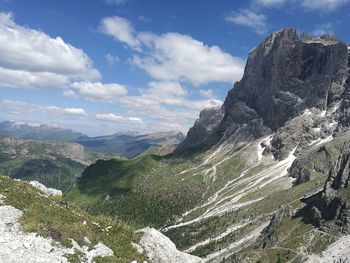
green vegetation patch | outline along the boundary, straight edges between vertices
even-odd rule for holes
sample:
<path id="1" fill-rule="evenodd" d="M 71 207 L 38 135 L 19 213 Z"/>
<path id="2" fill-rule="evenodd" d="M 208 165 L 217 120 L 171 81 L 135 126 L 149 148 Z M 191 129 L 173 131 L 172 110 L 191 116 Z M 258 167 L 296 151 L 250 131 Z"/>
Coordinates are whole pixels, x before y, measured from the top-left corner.
<path id="1" fill-rule="evenodd" d="M 25 232 L 35 232 L 44 237 L 50 237 L 67 247 L 71 247 L 71 243 L 70 239 L 74 239 L 80 246 L 84 245 L 84 237 L 87 237 L 91 242 L 91 247 L 100 242 L 104 244 L 113 250 L 115 257 L 110 258 L 108 262 L 130 262 L 133 260 L 144 261 L 144 256 L 137 253 L 130 242 L 137 242 L 140 237 L 132 227 L 106 216 L 93 216 L 82 210 L 75 205 L 62 200 L 60 197 L 47 197 L 43 196 L 35 189 L 26 183 L 19 181 L 15 181 L 7 177 L 0 177 L 0 194 L 6 196 L 5 200 L 7 204 L 23 211 L 24 215 L 21 219 L 21 224 Z M 70 256 L 73 262 L 80 262 L 75 260 L 79 260 L 80 254 L 76 253 Z"/>
<path id="2" fill-rule="evenodd" d="M 182 171 L 190 167 L 193 161 L 171 156 L 159 156 L 151 154 L 146 154 L 130 160 L 119 160 L 99 161 L 85 170 L 82 176 L 74 187 L 69 191 L 65 197 L 66 200 L 71 201 L 86 209 L 93 214 L 101 214 L 118 217 L 124 221 L 138 227 L 149 226 L 160 227 L 175 220 L 175 216 L 180 214 L 189 208 L 194 206 L 202 200 L 202 195 L 206 188 L 203 176 L 200 173 L 195 176 L 181 174 Z"/>

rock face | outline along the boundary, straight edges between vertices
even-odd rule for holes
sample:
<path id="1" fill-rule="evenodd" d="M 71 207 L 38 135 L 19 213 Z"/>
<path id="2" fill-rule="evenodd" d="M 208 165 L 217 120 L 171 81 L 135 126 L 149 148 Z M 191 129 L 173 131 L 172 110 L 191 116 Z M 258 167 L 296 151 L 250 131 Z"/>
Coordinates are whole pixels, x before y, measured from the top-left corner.
<path id="1" fill-rule="evenodd" d="M 139 231 L 144 233 L 139 243 L 146 253 L 151 262 L 158 263 L 177 263 L 181 262 L 192 263 L 198 263 L 203 261 L 200 258 L 177 250 L 175 244 L 167 237 L 155 229 L 147 227 Z"/>
<path id="2" fill-rule="evenodd" d="M 209 122 L 211 128 L 207 131 L 207 126 L 202 124 L 208 124 L 208 118 L 204 119 L 202 113 L 196 124 L 191 128 L 185 141 L 178 149 L 182 150 L 203 144 L 211 144 L 214 137 L 224 140 L 237 133 L 240 129 L 244 128 L 254 138 L 260 137 L 269 133 L 275 132 L 292 119 L 303 114 L 307 109 L 312 109 L 311 124 L 305 125 L 308 130 L 319 124 L 316 120 L 324 116 L 325 111 L 336 108 L 338 132 L 348 128 L 350 122 L 348 110 L 350 104 L 349 83 L 349 51 L 347 45 L 333 37 L 327 35 L 319 38 L 313 38 L 305 34 L 299 36 L 296 29 L 284 29 L 274 33 L 267 38 L 256 48 L 250 52 L 242 80 L 235 83 L 234 87 L 229 92 L 224 103 L 223 108 L 214 122 Z M 278 133 L 272 140 L 272 146 L 275 150 L 275 157 L 283 159 L 290 149 L 281 149 L 289 141 L 284 142 L 287 136 Z M 323 137 L 319 133 L 316 137 L 310 136 L 305 141 L 310 141 L 317 137 Z M 303 124 L 299 123 L 298 131 L 302 131 Z M 327 124 L 332 123 L 333 119 L 328 119 Z M 290 128 L 294 126 L 292 122 Z"/>
<path id="3" fill-rule="evenodd" d="M 223 118 L 224 112 L 222 107 L 216 107 L 208 108 L 201 111 L 199 118 L 195 123 L 193 127 L 189 130 L 188 134 L 185 140 L 179 145 L 178 150 L 184 150 L 197 147 L 198 146 L 208 146 L 214 142 L 216 138 L 214 137 L 215 133 Z"/>
<path id="4" fill-rule="evenodd" d="M 350 132 L 338 137 L 318 148 L 312 150 L 301 155 L 293 164 L 290 171 L 291 175 L 296 178 L 295 184 L 299 184 L 311 180 L 317 176 L 328 176 L 321 192 L 306 199 L 305 201 L 308 205 L 308 209 L 312 218 L 312 222 L 319 227 L 326 229 L 336 227 L 336 229 L 346 234 L 350 234 L 350 204 L 349 206 L 350 194 Z"/>
<path id="5" fill-rule="evenodd" d="M 287 205 L 282 207 L 273 215 L 273 216 L 268 226 L 262 231 L 262 235 L 263 239 L 262 247 L 265 248 L 279 241 L 278 231 L 278 227 L 282 220 L 284 219 L 288 219 L 292 218 L 293 214 L 293 209 L 291 206 Z"/>

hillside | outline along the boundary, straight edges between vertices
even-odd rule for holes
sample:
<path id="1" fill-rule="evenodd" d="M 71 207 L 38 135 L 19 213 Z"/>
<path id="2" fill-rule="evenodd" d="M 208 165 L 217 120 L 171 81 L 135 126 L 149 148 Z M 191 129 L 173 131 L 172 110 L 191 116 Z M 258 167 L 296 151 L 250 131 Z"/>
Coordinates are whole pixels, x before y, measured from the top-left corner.
<path id="1" fill-rule="evenodd" d="M 349 46 L 332 36 L 325 35 L 318 38 L 305 35 L 299 35 L 295 29 L 284 29 L 270 35 L 256 48 L 250 52 L 244 76 L 229 92 L 223 107 L 204 110 L 175 153 L 163 156 L 149 154 L 125 161 L 101 161 L 88 167 L 65 198 L 87 209 L 94 214 L 104 214 L 116 216 L 136 226 L 149 225 L 159 227 L 181 250 L 201 257 L 203 262 L 311 262 L 319 257 L 319 262 L 343 262 L 350 259 L 346 247 L 349 237 L 338 238 L 349 233 L 349 154 L 350 124 L 349 120 L 350 64 Z M 335 240 L 339 249 L 332 253 L 332 244 Z"/>
<path id="2" fill-rule="evenodd" d="M 142 135 L 128 134 L 119 133 L 114 135 L 106 136 L 95 137 L 76 140 L 76 142 L 83 145 L 87 149 L 91 151 L 103 153 L 109 153 L 119 154 L 126 157 L 132 157 L 137 155 L 154 146 L 158 147 L 164 145 L 179 144 L 184 140 L 185 136 L 181 132 L 177 131 L 172 131 L 168 132 L 163 132 L 146 134 Z"/>
<path id="3" fill-rule="evenodd" d="M 78 176 L 82 173 L 85 168 L 99 158 L 107 158 L 100 154 L 90 153 L 85 151 L 84 147 L 78 144 L 74 143 L 59 141 L 28 141 L 9 136 L 0 136 L 0 174 L 23 180 L 34 181 L 39 181 L 47 186 L 59 189 L 65 191 L 73 184 Z"/>
<path id="4" fill-rule="evenodd" d="M 44 262 L 56 263 L 81 262 L 86 263 L 97 262 L 119 263 L 128 262 L 161 262 L 176 263 L 180 262 L 199 263 L 199 258 L 177 250 L 175 245 L 165 236 L 155 229 L 151 228 L 136 229 L 114 218 L 103 216 L 92 216 L 74 205 L 63 200 L 59 191 L 34 183 L 29 184 L 18 180 L 14 180 L 7 177 L 0 176 L 0 232 L 0 242 L 2 246 L 0 253 L 0 262 L 27 262 L 31 263 Z"/>

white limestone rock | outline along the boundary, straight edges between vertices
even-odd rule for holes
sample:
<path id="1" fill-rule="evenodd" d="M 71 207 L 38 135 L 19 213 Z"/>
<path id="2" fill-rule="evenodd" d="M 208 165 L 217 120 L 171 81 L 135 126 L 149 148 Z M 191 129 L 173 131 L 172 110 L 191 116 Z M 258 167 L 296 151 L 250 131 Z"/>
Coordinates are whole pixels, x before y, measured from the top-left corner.
<path id="1" fill-rule="evenodd" d="M 102 243 L 98 243 L 89 251 L 87 246 L 80 247 L 73 239 L 72 242 L 73 248 L 66 248 L 55 242 L 52 239 L 39 236 L 35 233 L 24 233 L 19 222 L 19 221 L 23 214 L 22 211 L 8 205 L 0 205 L 0 263 L 69 263 L 65 255 L 68 254 L 74 254 L 76 248 L 84 254 L 81 262 L 92 263 L 95 257 L 106 257 L 114 255 L 113 251 Z M 0 196 L 0 200 L 5 198 L 4 196 Z"/>
<path id="2" fill-rule="evenodd" d="M 48 188 L 44 185 L 37 181 L 30 181 L 29 184 L 41 191 L 44 195 L 49 196 L 62 196 L 62 192 L 59 190 L 54 189 L 52 188 Z"/>
<path id="3" fill-rule="evenodd" d="M 178 250 L 173 242 L 167 237 L 155 229 L 147 227 L 138 231 L 144 233 L 139 243 L 140 245 L 145 251 L 147 255 L 151 262 L 158 263 L 177 263 L 181 262 L 192 263 L 196 263 L 203 262 L 201 258 L 182 252 Z"/>
<path id="4" fill-rule="evenodd" d="M 318 263 L 339 262 L 349 262 L 350 260 L 350 236 L 344 236 L 340 238 L 335 242 L 328 246 L 326 250 L 325 250 L 319 254 L 315 255 L 310 255 L 305 262 L 306 263 Z"/>

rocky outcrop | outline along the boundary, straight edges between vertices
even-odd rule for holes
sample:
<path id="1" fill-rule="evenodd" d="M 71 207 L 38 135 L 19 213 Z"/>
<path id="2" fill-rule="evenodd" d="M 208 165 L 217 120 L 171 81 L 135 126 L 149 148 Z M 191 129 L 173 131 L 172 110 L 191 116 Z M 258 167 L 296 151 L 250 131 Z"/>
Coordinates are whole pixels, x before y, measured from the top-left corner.
<path id="1" fill-rule="evenodd" d="M 308 181 L 313 180 L 314 177 L 319 176 L 328 176 L 327 184 L 326 188 L 333 187 L 339 188 L 344 186 L 344 184 L 336 186 L 338 182 L 333 180 L 341 180 L 342 183 L 345 178 L 339 179 L 335 179 L 341 167 L 345 163 L 342 163 L 342 159 L 349 154 L 350 148 L 350 133 L 346 133 L 342 135 L 335 138 L 331 141 L 322 145 L 314 147 L 305 152 L 300 154 L 298 159 L 292 164 L 290 171 L 290 175 L 296 179 L 294 184 L 299 184 Z M 346 178 L 346 174 L 347 170 L 344 171 L 342 176 Z"/>
<path id="2" fill-rule="evenodd" d="M 310 211 L 311 222 L 320 227 L 326 230 L 334 227 L 344 233 L 350 234 L 350 145 L 350 132 L 338 137 L 318 148 L 310 151 L 302 155 L 294 162 L 290 171 L 291 175 L 296 178 L 295 184 L 299 184 L 311 180 L 316 176 L 327 176 L 322 192 L 305 199 L 304 202 L 307 203 L 307 208 L 303 211 Z"/>
<path id="3" fill-rule="evenodd" d="M 277 210 L 270 221 L 269 225 L 265 228 L 263 229 L 262 234 L 262 247 L 265 248 L 271 246 L 271 244 L 274 244 L 278 242 L 281 237 L 279 236 L 278 232 L 278 228 L 282 221 L 283 220 L 292 218 L 293 214 L 293 209 L 290 205 L 286 205 Z"/>
<path id="4" fill-rule="evenodd" d="M 109 248 L 100 242 L 90 249 L 88 246 L 80 246 L 72 239 L 72 248 L 65 247 L 49 238 L 42 237 L 35 233 L 25 233 L 22 229 L 20 222 L 23 212 L 10 205 L 6 205 L 6 196 L 0 195 L 0 242 L 1 246 L 0 253 L 0 262 L 32 263 L 43 262 L 47 262 L 68 263 L 67 255 L 72 255 L 77 251 L 81 251 L 81 262 L 90 263 L 94 262 L 94 258 L 113 256 L 114 252 Z"/>
<path id="5" fill-rule="evenodd" d="M 36 188 L 45 195 L 48 196 L 62 196 L 62 191 L 51 188 L 47 188 L 46 186 L 42 184 L 37 181 L 32 181 L 28 183 Z"/>
<path id="6" fill-rule="evenodd" d="M 158 263 L 176 263 L 180 262 L 193 263 L 198 263 L 203 261 L 200 258 L 180 251 L 176 248 L 175 244 L 167 237 L 155 229 L 148 227 L 140 230 L 143 234 L 138 244 L 143 248 L 151 262 Z"/>
<path id="7" fill-rule="evenodd" d="M 290 150 L 300 145 L 305 148 L 312 141 L 320 138 L 322 139 L 335 132 L 342 132 L 348 129 L 350 122 L 350 114 L 348 110 L 350 103 L 349 53 L 347 45 L 334 37 L 327 35 L 316 38 L 304 34 L 299 36 L 296 29 L 284 29 L 270 35 L 256 48 L 251 51 L 248 58 L 243 78 L 229 91 L 220 114 L 221 118 L 217 118 L 213 125 L 209 123 L 211 128 L 207 131 L 208 118 L 204 119 L 202 115 L 190 130 L 186 139 L 179 149 L 183 150 L 200 145 L 212 144 L 214 137 L 217 141 L 226 139 L 236 135 L 237 131 L 244 127 L 249 137 L 257 138 L 272 132 L 275 133 L 272 143 L 272 149 L 276 158 L 283 159 Z M 308 112 L 312 114 L 296 119 Z"/>
<path id="8" fill-rule="evenodd" d="M 194 148 L 200 146 L 209 146 L 217 142 L 217 138 L 214 136 L 217 129 L 221 122 L 224 115 L 223 108 L 221 107 L 212 107 L 214 108 L 209 108 L 202 110 L 199 117 L 196 121 L 194 125 L 189 131 L 185 140 L 178 146 L 177 150 L 180 151 L 189 149 Z"/>

